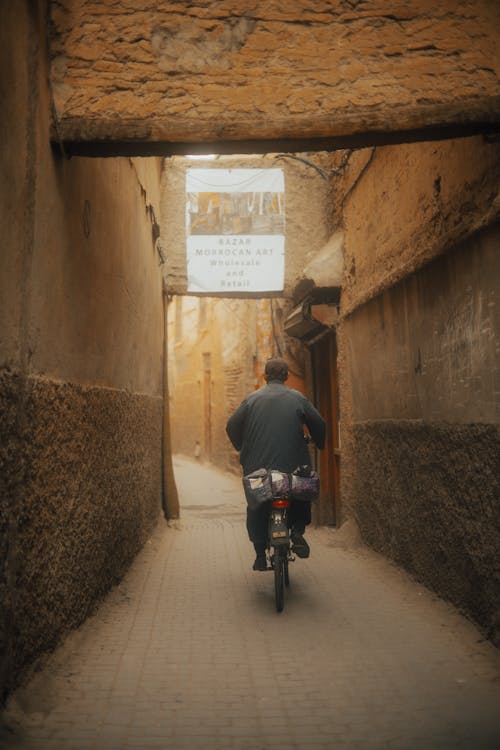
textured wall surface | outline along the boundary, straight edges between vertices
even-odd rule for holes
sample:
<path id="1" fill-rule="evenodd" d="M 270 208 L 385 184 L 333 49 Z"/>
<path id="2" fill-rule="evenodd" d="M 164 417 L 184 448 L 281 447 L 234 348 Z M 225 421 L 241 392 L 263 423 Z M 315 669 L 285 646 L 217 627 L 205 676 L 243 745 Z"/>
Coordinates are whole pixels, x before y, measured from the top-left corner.
<path id="1" fill-rule="evenodd" d="M 500 534 L 498 515 L 498 499 L 500 495 L 500 430 L 498 425 L 475 424 L 461 425 L 394 420 L 358 423 L 354 427 L 357 458 L 358 499 L 355 512 L 365 540 L 376 549 L 391 557 L 422 581 L 478 621 L 496 643 L 500 645 L 500 582 L 497 565 Z"/>
<path id="2" fill-rule="evenodd" d="M 208 298 L 183 297 L 182 301 L 183 319 L 182 335 L 176 340 L 176 318 L 181 308 L 180 304 L 172 303 L 169 312 L 169 350 L 171 413 L 173 451 L 190 456 L 195 456 L 195 445 L 197 440 L 201 449 L 200 460 L 209 460 L 223 469 L 239 467 L 238 459 L 226 435 L 225 427 L 228 417 L 240 402 L 255 386 L 254 361 L 257 349 L 256 336 L 256 321 L 257 309 L 264 302 L 251 300 L 224 300 Z M 210 361 L 210 378 L 204 369 L 207 355 Z M 204 324 L 200 324 L 200 307 L 205 305 Z M 208 379 L 210 384 L 210 395 L 208 395 Z M 210 436 L 207 435 L 209 418 Z"/>
<path id="3" fill-rule="evenodd" d="M 99 138 L 186 141 L 335 135 L 420 128 L 433 124 L 486 122 L 499 117 L 498 27 L 500 20 L 498 4 L 489 0 L 464 0 L 435 3 L 424 0 L 387 4 L 386 0 L 293 0 L 284 4 L 265 0 L 180 3 L 160 2 L 131 3 L 113 0 L 57 0 L 52 3 L 52 79 L 59 122 L 58 136 L 74 140 Z"/>
<path id="4" fill-rule="evenodd" d="M 394 419 L 423 419 L 430 422 L 471 423 L 500 423 L 500 361 L 498 357 L 498 336 L 500 329 L 500 288 L 499 259 L 500 223 L 470 238 L 454 251 L 438 258 L 384 294 L 362 307 L 348 321 L 353 382 L 354 420 Z"/>
<path id="5" fill-rule="evenodd" d="M 206 326 L 200 331 L 199 322 L 199 309 L 201 302 L 198 298 L 180 297 L 169 303 L 168 316 L 169 377 L 170 417 L 171 424 L 172 452 L 194 457 L 196 442 L 199 443 L 202 461 L 207 457 L 205 442 L 203 418 L 204 411 L 203 368 L 203 352 L 212 353 L 214 345 L 218 347 L 218 338 L 211 333 L 208 340 L 203 345 L 203 338 L 207 338 Z M 209 300 L 204 303 L 207 307 L 207 323 L 212 317 Z"/>
<path id="6" fill-rule="evenodd" d="M 162 346 L 163 340 L 162 279 L 155 239 L 158 232 L 160 162 L 120 159 L 101 162 L 80 159 L 62 160 L 50 150 L 50 97 L 46 86 L 45 3 L 20 2 L 0 5 L 1 65 L 1 91 L 3 103 L 0 196 L 0 219 L 4 229 L 2 245 L 0 367 L 0 697 L 16 683 L 25 668 L 45 649 L 53 646 L 66 630 L 79 624 L 100 597 L 121 575 L 156 523 L 161 505 Z"/>
<path id="7" fill-rule="evenodd" d="M 56 137 L 190 140 L 327 135 L 488 120 L 498 116 L 497 5 L 486 0 L 399 3 L 388 15 L 386 2 L 255 3 L 252 10 L 237 0 L 208 4 L 137 3 L 53 1 L 52 92 L 47 88 L 44 1 L 1 4 L 0 31 L 2 122 L 0 209 L 4 229 L 1 284 L 0 440 L 0 556 L 1 638 L 0 689 L 12 686 L 30 660 L 83 618 L 103 592 L 119 577 L 153 525 L 160 506 L 161 357 L 163 331 L 160 270 L 157 247 L 160 162 L 146 165 L 138 160 L 98 161 L 57 158 L 49 147 L 52 104 L 61 118 Z M 428 445 L 433 446 L 435 485 L 426 492 L 433 515 L 424 529 L 415 522 L 415 539 L 422 540 L 407 565 L 488 625 L 494 616 L 484 603 L 493 589 L 485 574 L 492 545 L 490 515 L 497 430 L 476 408 L 476 386 L 479 381 L 481 410 L 487 405 L 489 356 L 498 339 L 498 329 L 482 328 L 490 319 L 481 306 L 491 292 L 481 267 L 486 249 L 475 244 L 465 250 L 482 261 L 469 269 L 474 281 L 459 273 L 464 294 L 454 296 L 450 269 L 437 275 L 447 303 L 436 309 L 437 337 L 395 361 L 393 412 L 360 411 L 363 402 L 376 404 L 384 383 L 370 378 L 353 401 L 346 386 L 341 416 L 345 426 L 343 483 L 345 500 L 371 543 L 405 562 L 406 547 L 397 504 L 386 513 L 386 496 L 401 498 L 402 475 L 417 471 L 419 493 L 404 493 L 408 515 L 420 518 L 418 502 L 427 489 Z M 499 148 L 478 141 L 353 155 L 352 191 L 344 203 L 346 224 L 346 309 L 339 359 L 351 368 L 341 376 L 344 385 L 364 368 L 355 347 L 367 338 L 353 329 L 361 305 L 499 216 L 493 188 Z M 300 281 L 302 270 L 330 235 L 328 182 L 315 170 L 296 162 L 295 207 L 287 220 L 297 248 L 286 285 L 291 292 Z M 471 365 L 469 384 L 453 380 L 465 400 L 464 419 L 449 427 L 440 415 L 424 426 L 398 409 L 412 371 L 430 394 L 440 376 L 440 395 L 446 394 L 445 370 L 456 362 Z M 168 202 L 169 251 L 180 252 L 184 214 Z M 368 339 L 382 357 L 396 352 L 375 312 Z M 397 301 L 391 320 L 397 344 L 399 319 L 416 328 L 417 308 Z M 233 399 L 242 350 L 235 347 L 226 360 L 231 379 L 226 395 Z M 463 507 L 471 508 L 467 532 L 459 537 Z M 447 554 L 448 584 L 435 569 Z M 443 365 L 429 356 L 447 343 Z M 477 495 L 478 477 L 490 477 L 487 490 Z M 468 281 L 484 294 L 480 298 L 467 291 Z M 381 480 L 378 462 L 382 453 L 387 472 Z M 397 440 L 385 424 L 396 419 Z M 458 562 L 460 554 L 470 563 L 465 572 Z M 447 523 L 454 529 L 447 543 Z"/>
<path id="8" fill-rule="evenodd" d="M 161 456 L 161 400 L 110 389 L 89 388 L 38 378 L 30 378 L 24 391 L 25 429 L 21 435 L 12 430 L 13 416 L 19 407 L 19 392 L 15 390 L 16 381 L 4 376 L 1 381 L 0 403 L 8 421 L 2 425 L 2 438 L 7 458 L 2 463 L 2 496 L 16 504 L 15 526 L 1 529 L 6 578 L 2 592 L 4 688 L 12 684 L 21 670 L 43 651 L 53 647 L 69 628 L 80 624 L 111 585 L 119 581 L 133 558 L 147 538 L 158 518 Z"/>
<path id="9" fill-rule="evenodd" d="M 440 253 L 453 246 L 464 238 L 500 218 L 499 178 L 500 174 L 500 147 L 498 143 L 488 143 L 481 137 L 424 143 L 357 151 L 350 158 L 343 180 L 343 207 L 345 231 L 345 270 L 342 307 L 346 314 L 414 271 Z"/>
<path id="10" fill-rule="evenodd" d="M 498 508 L 500 465 L 499 426 L 500 422 L 498 342 L 500 334 L 498 244 L 500 232 L 498 223 L 464 242 L 359 309 L 342 322 L 341 337 L 343 367 L 350 366 L 348 376 L 344 369 L 342 421 L 350 419 L 343 449 L 343 501 L 357 520 L 364 538 L 377 549 L 390 556 L 481 623 L 495 639 L 500 639 L 498 605 L 500 589 L 495 560 L 500 542 Z M 353 397 L 349 404 L 349 386 Z"/>
<path id="11" fill-rule="evenodd" d="M 161 270 L 153 236 L 159 217 L 159 192 L 160 170 L 159 160 L 149 159 L 146 168 L 141 159 L 112 159 L 99 161 L 78 158 L 53 164 L 50 153 L 44 150 L 38 162 L 36 179 L 35 214 L 36 226 L 30 278 L 30 313 L 27 326 L 31 352 L 30 366 L 33 371 L 60 379 L 86 384 L 94 384 L 160 396 L 162 381 L 162 339 L 163 331 Z M 61 200 L 52 192 L 61 189 Z"/>

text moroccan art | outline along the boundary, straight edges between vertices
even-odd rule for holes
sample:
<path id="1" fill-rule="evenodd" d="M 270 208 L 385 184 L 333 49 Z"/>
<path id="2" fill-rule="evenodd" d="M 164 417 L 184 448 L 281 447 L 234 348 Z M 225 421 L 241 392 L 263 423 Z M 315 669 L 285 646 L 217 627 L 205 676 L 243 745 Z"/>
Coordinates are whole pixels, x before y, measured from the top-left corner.
<path id="1" fill-rule="evenodd" d="M 263 292 L 282 291 L 284 286 L 285 212 L 284 177 L 282 169 L 188 169 L 186 173 L 186 224 L 188 292 Z"/>

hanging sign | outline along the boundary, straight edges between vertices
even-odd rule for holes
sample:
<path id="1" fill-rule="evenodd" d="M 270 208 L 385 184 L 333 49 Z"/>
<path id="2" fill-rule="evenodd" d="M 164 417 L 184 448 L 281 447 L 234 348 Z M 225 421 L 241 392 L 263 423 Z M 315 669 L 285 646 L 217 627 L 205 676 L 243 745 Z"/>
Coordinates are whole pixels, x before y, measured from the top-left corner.
<path id="1" fill-rule="evenodd" d="M 186 174 L 186 222 L 188 291 L 202 293 L 225 292 L 263 292 L 282 291 L 284 287 L 285 232 L 285 209 L 284 176 L 282 169 L 215 169 L 187 169 Z"/>

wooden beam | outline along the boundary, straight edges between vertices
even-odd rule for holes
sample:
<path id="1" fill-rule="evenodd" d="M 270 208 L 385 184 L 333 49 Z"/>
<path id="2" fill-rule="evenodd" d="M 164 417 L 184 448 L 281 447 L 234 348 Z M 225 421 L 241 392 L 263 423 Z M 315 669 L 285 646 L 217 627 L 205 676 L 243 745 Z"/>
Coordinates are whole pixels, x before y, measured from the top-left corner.
<path id="1" fill-rule="evenodd" d="M 133 140 L 129 141 L 115 140 L 75 140 L 58 142 L 54 140 L 52 146 L 70 158 L 75 156 L 97 158 L 125 156 L 147 157 L 160 156 L 216 154 L 227 155 L 238 154 L 297 153 L 354 149 L 415 142 L 434 141 L 481 135 L 488 139 L 500 139 L 500 122 L 494 123 L 488 122 L 428 127 L 418 129 L 395 131 L 373 131 L 342 136 L 307 138 L 282 138 L 270 139 L 224 140 L 212 142 L 180 142 Z"/>

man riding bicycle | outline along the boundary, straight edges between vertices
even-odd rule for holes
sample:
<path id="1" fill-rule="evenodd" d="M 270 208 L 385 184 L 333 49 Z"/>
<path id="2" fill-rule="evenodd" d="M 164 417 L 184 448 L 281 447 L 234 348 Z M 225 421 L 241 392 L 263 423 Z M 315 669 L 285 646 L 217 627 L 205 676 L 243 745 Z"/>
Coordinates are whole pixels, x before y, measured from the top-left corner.
<path id="1" fill-rule="evenodd" d="M 267 361 L 265 368 L 266 385 L 248 395 L 227 422 L 226 429 L 228 436 L 236 450 L 240 451 L 240 462 L 245 476 L 259 469 L 273 469 L 290 474 L 299 466 L 309 464 L 310 460 L 304 425 L 318 448 L 324 448 L 326 429 L 325 422 L 319 413 L 303 394 L 285 385 L 288 374 L 288 365 L 284 359 L 273 358 Z M 253 570 L 262 571 L 267 569 L 266 553 L 269 508 L 265 505 L 255 510 L 247 509 L 247 529 L 249 538 L 253 542 L 256 554 Z M 292 504 L 289 517 L 293 550 L 297 556 L 304 558 L 309 556 L 310 549 L 303 536 L 306 527 L 311 521 L 310 502 L 298 502 Z"/>

